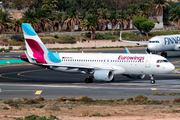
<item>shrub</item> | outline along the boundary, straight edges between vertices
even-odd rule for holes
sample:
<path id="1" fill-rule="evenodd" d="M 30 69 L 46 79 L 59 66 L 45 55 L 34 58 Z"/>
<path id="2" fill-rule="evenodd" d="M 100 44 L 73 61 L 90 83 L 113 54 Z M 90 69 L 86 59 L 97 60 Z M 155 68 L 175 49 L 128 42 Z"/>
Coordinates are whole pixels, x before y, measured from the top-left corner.
<path id="1" fill-rule="evenodd" d="M 37 100 L 29 98 L 25 99 L 23 100 L 25 100 L 24 103 L 25 104 L 38 104 L 39 102 Z"/>
<path id="2" fill-rule="evenodd" d="M 11 99 L 7 99 L 9 100 L 3 101 L 3 103 L 8 104 L 14 103 L 15 102 Z"/>
<path id="3" fill-rule="evenodd" d="M 46 110 L 56 111 L 60 111 L 59 105 L 54 103 L 52 104 L 48 104 L 43 108 Z"/>
<path id="4" fill-rule="evenodd" d="M 177 95 L 177 93 L 167 93 L 170 95 Z"/>
<path id="5" fill-rule="evenodd" d="M 67 100 L 72 101 L 76 101 L 76 99 L 74 98 L 70 98 Z"/>
<path id="6" fill-rule="evenodd" d="M 10 52 L 10 50 L 9 49 L 5 49 L 4 52 Z"/>
<path id="7" fill-rule="evenodd" d="M 25 118 L 19 117 L 20 118 L 16 118 L 16 120 L 61 120 L 55 116 L 51 115 L 49 116 L 51 117 L 47 118 L 44 116 L 41 117 L 37 115 L 28 115 L 30 116 L 25 116 Z"/>
<path id="8" fill-rule="evenodd" d="M 175 98 L 173 101 L 173 103 L 180 103 L 180 98 Z"/>
<path id="9" fill-rule="evenodd" d="M 100 116 L 102 115 L 98 112 L 96 112 L 91 115 L 93 116 Z"/>
<path id="10" fill-rule="evenodd" d="M 41 104 L 39 105 L 34 106 L 37 108 L 42 108 L 46 105 Z"/>
<path id="11" fill-rule="evenodd" d="M 129 98 L 125 101 L 132 102 L 133 100 L 133 98 Z"/>
<path id="12" fill-rule="evenodd" d="M 147 100 L 148 98 L 145 96 L 139 95 L 141 96 L 137 96 L 132 100 L 135 102 L 143 102 Z"/>
<path id="13" fill-rule="evenodd" d="M 124 101 L 124 99 L 119 99 L 116 101 Z"/>
<path id="14" fill-rule="evenodd" d="M 158 96 L 167 95 L 165 93 L 153 93 L 154 96 Z"/>
<path id="15" fill-rule="evenodd" d="M 91 32 L 89 32 L 84 35 L 89 38 L 91 37 Z"/>
<path id="16" fill-rule="evenodd" d="M 11 46 L 9 46 L 9 50 L 13 50 L 13 47 Z"/>
<path id="17" fill-rule="evenodd" d="M 40 116 L 36 115 L 28 115 L 30 116 L 25 116 L 25 120 L 37 120 L 41 118 Z M 42 118 L 41 120 L 43 120 Z M 44 120 L 45 120 L 45 119 L 44 118 Z"/>
<path id="18" fill-rule="evenodd" d="M 46 99 L 42 98 L 44 97 L 38 96 L 34 98 L 35 100 L 40 101 L 44 101 Z"/>
<path id="19" fill-rule="evenodd" d="M 89 102 L 93 102 L 93 99 L 89 97 L 85 96 L 82 96 L 80 99 L 80 101 Z"/>
<path id="20" fill-rule="evenodd" d="M 57 98 L 56 101 L 66 101 L 68 98 L 64 96 Z"/>
<path id="21" fill-rule="evenodd" d="M 96 33 L 95 35 L 95 39 L 96 39 L 100 40 L 105 39 L 105 38 L 103 33 Z"/>
<path id="22" fill-rule="evenodd" d="M 58 39 L 59 38 L 58 35 L 54 35 L 54 38 Z"/>
<path id="23" fill-rule="evenodd" d="M 2 41 L 4 42 L 8 42 L 8 39 L 7 38 L 3 38 Z"/>
<path id="24" fill-rule="evenodd" d="M 71 41 L 75 41 L 76 39 L 77 38 L 73 35 L 62 34 L 58 36 L 60 40 Z"/>
<path id="25" fill-rule="evenodd" d="M 10 108 L 9 109 L 6 105 L 5 107 L 4 105 L 3 110 L 9 110 Z"/>

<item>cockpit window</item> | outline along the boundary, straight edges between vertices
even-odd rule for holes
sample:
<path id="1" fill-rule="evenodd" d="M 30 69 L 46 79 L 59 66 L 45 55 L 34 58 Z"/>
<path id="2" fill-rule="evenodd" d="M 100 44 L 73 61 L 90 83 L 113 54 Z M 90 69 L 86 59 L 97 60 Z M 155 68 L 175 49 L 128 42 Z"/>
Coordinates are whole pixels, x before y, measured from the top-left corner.
<path id="1" fill-rule="evenodd" d="M 167 60 L 163 60 L 163 62 L 170 62 Z"/>
<path id="2" fill-rule="evenodd" d="M 161 63 L 170 62 L 168 60 L 157 60 L 157 63 Z"/>
<path id="3" fill-rule="evenodd" d="M 158 41 L 149 41 L 149 43 L 161 43 Z"/>

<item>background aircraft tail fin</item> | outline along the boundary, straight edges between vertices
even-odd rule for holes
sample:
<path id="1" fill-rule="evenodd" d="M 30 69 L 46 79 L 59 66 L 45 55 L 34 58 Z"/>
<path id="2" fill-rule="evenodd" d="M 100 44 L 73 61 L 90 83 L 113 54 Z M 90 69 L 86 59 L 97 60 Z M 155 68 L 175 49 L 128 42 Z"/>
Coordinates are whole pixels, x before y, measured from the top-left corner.
<path id="1" fill-rule="evenodd" d="M 40 39 L 39 37 L 29 23 L 22 23 L 22 27 L 24 35 L 25 42 L 27 51 L 27 53 L 29 56 L 30 57 L 37 60 L 35 61 L 38 63 L 46 63 L 45 56 L 46 55 L 48 54 L 48 50 Z"/>

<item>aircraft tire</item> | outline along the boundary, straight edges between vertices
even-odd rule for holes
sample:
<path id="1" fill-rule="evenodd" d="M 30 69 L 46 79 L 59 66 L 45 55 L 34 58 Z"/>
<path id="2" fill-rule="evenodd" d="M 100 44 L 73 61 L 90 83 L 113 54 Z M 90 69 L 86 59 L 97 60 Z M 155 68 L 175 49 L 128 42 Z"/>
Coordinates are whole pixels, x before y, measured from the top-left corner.
<path id="1" fill-rule="evenodd" d="M 86 78 L 85 81 L 85 83 L 93 83 L 93 79 L 91 78 Z"/>
<path id="2" fill-rule="evenodd" d="M 161 55 L 162 56 L 166 58 L 167 56 L 167 52 L 162 52 Z"/>
<path id="3" fill-rule="evenodd" d="M 150 83 L 153 84 L 155 83 L 155 80 L 151 80 Z"/>

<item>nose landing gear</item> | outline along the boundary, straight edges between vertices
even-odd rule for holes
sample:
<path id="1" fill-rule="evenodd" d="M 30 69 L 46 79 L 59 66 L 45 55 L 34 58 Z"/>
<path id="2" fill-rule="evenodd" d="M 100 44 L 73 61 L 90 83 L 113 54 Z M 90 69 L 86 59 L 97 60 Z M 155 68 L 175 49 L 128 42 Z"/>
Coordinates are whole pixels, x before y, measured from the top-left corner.
<path id="1" fill-rule="evenodd" d="M 167 56 L 167 52 L 162 51 L 164 52 L 161 53 L 161 57 L 162 56 L 166 58 Z"/>
<path id="2" fill-rule="evenodd" d="M 155 83 L 154 77 L 153 76 L 155 75 L 150 75 L 151 79 L 150 83 L 153 84 Z"/>

